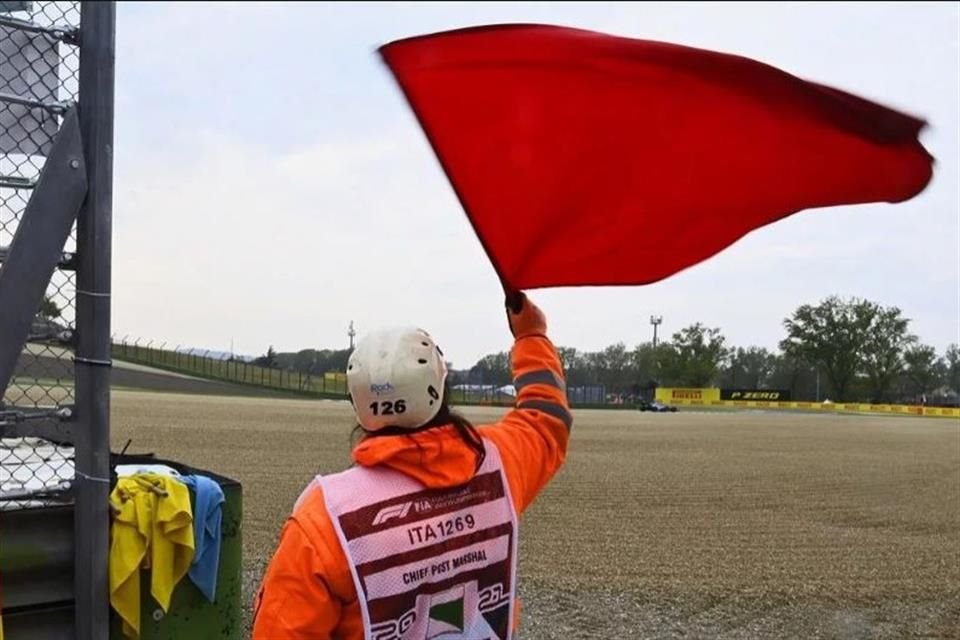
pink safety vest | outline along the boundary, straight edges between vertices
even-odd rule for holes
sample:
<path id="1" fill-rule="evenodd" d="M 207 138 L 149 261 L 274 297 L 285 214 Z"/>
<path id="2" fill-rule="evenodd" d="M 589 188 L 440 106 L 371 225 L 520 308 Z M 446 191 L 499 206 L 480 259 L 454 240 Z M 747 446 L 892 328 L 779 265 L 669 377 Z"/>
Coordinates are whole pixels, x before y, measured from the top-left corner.
<path id="1" fill-rule="evenodd" d="M 325 502 L 351 570 L 360 603 L 366 640 L 424 640 L 433 639 L 505 640 L 511 637 L 516 592 L 517 518 L 497 447 L 485 438 L 486 458 L 472 481 L 455 488 L 428 489 L 414 479 L 386 467 L 354 467 L 340 473 L 314 479 L 322 486 Z"/>

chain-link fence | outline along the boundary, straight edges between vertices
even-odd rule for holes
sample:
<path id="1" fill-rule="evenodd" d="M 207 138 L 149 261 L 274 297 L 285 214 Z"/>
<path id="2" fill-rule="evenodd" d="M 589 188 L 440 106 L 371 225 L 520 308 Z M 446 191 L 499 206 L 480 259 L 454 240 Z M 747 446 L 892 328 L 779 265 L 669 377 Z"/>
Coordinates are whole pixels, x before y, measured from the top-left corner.
<path id="1" fill-rule="evenodd" d="M 11 622 L 11 636 L 41 628 L 60 636 L 107 638 L 107 553 L 109 541 L 109 378 L 110 258 L 115 4 L 108 2 L 47 1 L 0 1 L 0 510 L 5 528 L 34 532 L 45 541 L 44 553 L 33 551 L 29 563 L 14 550 L 0 556 L 6 588 L 3 617 Z M 63 563 L 66 550 L 72 549 L 72 564 Z M 51 606 L 59 615 L 46 615 Z"/>
<path id="2" fill-rule="evenodd" d="M 152 341 L 132 340 L 113 344 L 112 351 L 117 371 L 123 370 L 125 363 L 142 365 L 193 377 L 233 384 L 246 385 L 316 396 L 346 398 L 347 394 L 346 379 L 344 373 L 315 371 L 306 371 L 262 366 L 239 358 L 211 356 L 209 351 L 173 348 L 168 350 L 163 344 L 155 346 Z"/>
<path id="3" fill-rule="evenodd" d="M 6 257 L 67 109 L 79 98 L 79 53 L 77 36 L 80 17 L 79 2 L 1 2 L 0 7 L 0 259 Z M 71 262 L 77 245 L 75 224 L 65 246 L 61 265 L 52 276 L 25 345 L 0 403 L 0 421 L 25 421 L 57 411 L 56 415 L 67 416 L 74 399 L 72 336 L 75 326 L 76 284 Z M 73 477 L 74 447 L 35 437 L 19 437 L 0 440 L 0 510 L 42 505 L 65 494 Z"/>
<path id="4" fill-rule="evenodd" d="M 79 54 L 77 35 L 80 18 L 79 2 L 0 2 L 0 115 L 0 253 L 10 246 L 26 206 L 67 108 L 79 98 Z M 75 326 L 76 284 L 71 262 L 76 249 L 76 230 L 74 226 L 64 249 L 63 267 L 55 271 L 12 379 L 2 398 L 4 405 L 20 407 L 63 407 L 73 403 L 74 395 L 71 339 Z"/>
<path id="5" fill-rule="evenodd" d="M 213 354 L 209 351 L 174 347 L 168 349 L 166 344 L 140 339 L 124 339 L 111 345 L 114 362 L 114 385 L 123 387 L 125 378 L 124 369 L 130 365 L 141 365 L 182 375 L 232 384 L 251 386 L 315 397 L 344 399 L 348 397 L 347 380 L 344 371 L 332 371 L 308 366 L 304 369 L 293 367 L 270 367 L 229 355 Z M 515 403 L 515 393 L 511 385 L 472 384 L 452 380 L 449 400 L 454 404 L 509 406 Z M 602 385 L 567 387 L 568 399 L 573 406 L 603 406 L 617 403 L 617 399 L 607 395 Z M 197 387 L 197 391 L 210 392 L 208 387 Z"/>

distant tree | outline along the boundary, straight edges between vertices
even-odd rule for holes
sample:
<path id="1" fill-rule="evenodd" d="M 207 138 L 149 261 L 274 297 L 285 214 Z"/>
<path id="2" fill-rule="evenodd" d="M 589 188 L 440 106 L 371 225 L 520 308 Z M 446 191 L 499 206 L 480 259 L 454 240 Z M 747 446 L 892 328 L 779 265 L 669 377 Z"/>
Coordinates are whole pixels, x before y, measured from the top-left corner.
<path id="1" fill-rule="evenodd" d="M 914 397 L 931 392 L 935 389 L 945 368 L 943 361 L 937 357 L 936 351 L 932 346 L 919 344 L 909 347 L 904 354 L 905 369 L 904 373 L 907 381 L 907 392 Z"/>
<path id="2" fill-rule="evenodd" d="M 494 354 L 489 354 L 483 357 L 471 368 L 469 376 L 472 383 L 502 386 L 511 383 L 511 377 L 510 357 L 508 353 L 504 352 Z"/>
<path id="3" fill-rule="evenodd" d="M 695 387 L 709 386 L 717 377 L 720 369 L 728 359 L 728 351 L 725 345 L 725 339 L 718 328 L 707 328 L 700 323 L 696 323 L 674 334 L 668 349 L 657 355 L 663 357 L 662 368 L 666 377 L 674 384 Z"/>
<path id="4" fill-rule="evenodd" d="M 731 350 L 729 360 L 721 375 L 721 386 L 732 388 L 750 388 L 755 389 L 768 388 L 771 377 L 777 365 L 777 357 L 764 348 L 758 347 L 751 347 L 745 348 L 739 347 Z"/>
<path id="5" fill-rule="evenodd" d="M 884 402 L 888 397 L 890 388 L 902 371 L 904 365 L 903 356 L 906 349 L 917 342 L 916 337 L 908 333 L 909 320 L 903 317 L 900 309 L 895 307 L 883 307 L 873 302 L 864 302 L 860 313 L 870 320 L 863 334 L 863 343 L 861 349 L 861 366 L 869 381 L 871 400 L 875 402 Z"/>
<path id="6" fill-rule="evenodd" d="M 585 359 L 585 354 L 578 352 L 576 349 L 567 347 L 558 347 L 557 350 L 565 372 L 567 385 L 571 387 L 592 384 L 591 374 L 587 367 Z"/>
<path id="7" fill-rule="evenodd" d="M 292 367 L 296 370 L 306 373 L 314 373 L 314 367 L 316 360 L 317 351 L 314 349 L 303 349 L 294 354 L 292 362 Z"/>
<path id="8" fill-rule="evenodd" d="M 602 384 L 602 379 L 604 375 L 605 362 L 602 350 L 597 352 L 587 352 L 582 355 L 582 364 L 588 385 L 598 385 Z"/>
<path id="9" fill-rule="evenodd" d="M 625 344 L 621 342 L 607 347 L 597 354 L 598 376 L 600 383 L 604 385 L 608 391 L 621 392 L 628 390 L 633 383 L 631 353 L 627 351 Z"/>
<path id="10" fill-rule="evenodd" d="M 817 370 L 815 366 L 804 360 L 783 354 L 775 356 L 774 367 L 769 378 L 769 388 L 790 390 L 793 399 L 815 399 L 817 395 Z"/>
<path id="11" fill-rule="evenodd" d="M 945 384 L 955 392 L 960 393 L 960 349 L 955 342 L 947 348 L 944 358 L 946 369 Z"/>
<path id="12" fill-rule="evenodd" d="M 865 332 L 869 328 L 871 316 L 864 300 L 844 300 L 832 295 L 817 305 L 801 305 L 791 317 L 784 320 L 787 336 L 780 344 L 782 351 L 792 359 L 806 361 L 825 372 L 838 401 L 847 399 L 849 388 L 859 369 Z"/>
<path id="13" fill-rule="evenodd" d="M 909 319 L 903 317 L 901 310 L 895 307 L 884 307 L 874 302 L 858 298 L 842 299 L 832 295 L 817 305 L 802 305 L 784 323 L 788 335 L 781 343 L 781 349 L 790 357 L 808 362 L 825 373 L 838 401 L 848 400 L 851 395 L 852 386 L 859 374 L 863 376 L 866 384 L 862 390 L 877 402 L 884 400 L 903 369 L 903 354 L 917 339 L 909 333 Z"/>
<path id="14" fill-rule="evenodd" d="M 278 359 L 283 363 L 289 362 L 289 366 L 296 370 L 312 374 L 320 374 L 330 372 L 345 373 L 350 353 L 349 349 L 332 350 L 326 349 L 321 350 L 311 349 L 305 349 L 293 354 L 278 354 Z"/>
<path id="15" fill-rule="evenodd" d="M 62 313 L 60 308 L 53 299 L 48 296 L 44 296 L 39 309 L 38 314 L 41 318 L 48 320 L 53 320 L 61 317 Z"/>
<path id="16" fill-rule="evenodd" d="M 258 358 L 253 363 L 258 366 L 270 368 L 277 368 L 278 362 L 277 353 L 271 345 L 265 355 Z"/>
<path id="17" fill-rule="evenodd" d="M 346 372 L 349 359 L 351 352 L 349 348 L 348 349 L 330 350 L 322 350 L 319 355 L 318 363 L 324 372 L 328 372 L 332 371 L 341 373 Z"/>
<path id="18" fill-rule="evenodd" d="M 660 343 L 655 350 L 651 342 L 646 342 L 637 345 L 631 353 L 631 365 L 633 381 L 640 389 L 648 389 L 652 383 L 658 383 L 661 377 L 660 364 L 663 360 L 660 356 L 671 349 L 669 344 Z"/>

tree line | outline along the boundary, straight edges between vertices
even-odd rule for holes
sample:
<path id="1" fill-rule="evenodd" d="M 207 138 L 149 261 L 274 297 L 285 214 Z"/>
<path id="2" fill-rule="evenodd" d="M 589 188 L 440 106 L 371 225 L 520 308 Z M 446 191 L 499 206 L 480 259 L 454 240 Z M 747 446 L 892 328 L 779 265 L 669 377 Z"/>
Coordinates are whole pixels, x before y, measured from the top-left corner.
<path id="1" fill-rule="evenodd" d="M 673 334 L 670 340 L 655 345 L 647 341 L 629 349 L 623 341 L 596 352 L 585 352 L 569 347 L 558 347 L 570 387 L 601 386 L 609 393 L 636 397 L 650 393 L 655 387 L 709 387 L 788 390 L 794 399 L 879 402 L 932 400 L 950 404 L 960 403 L 960 349 L 955 342 L 941 355 L 910 332 L 910 321 L 898 307 L 887 307 L 865 299 L 831 296 L 819 303 L 801 305 L 782 323 L 786 334 L 776 353 L 758 346 L 730 347 L 720 330 L 695 323 Z M 266 354 L 252 361 L 255 365 L 314 374 L 345 371 L 351 350 L 305 349 L 295 353 L 277 353 L 271 345 Z M 451 383 L 502 386 L 512 383 L 508 352 L 486 355 L 468 370 L 451 372 Z M 50 321 L 60 318 L 61 310 L 51 298 L 45 296 L 37 317 Z"/>
<path id="2" fill-rule="evenodd" d="M 327 349 L 305 349 L 295 353 L 277 353 L 271 344 L 266 354 L 251 361 L 254 365 L 272 368 L 298 371 L 309 374 L 321 375 L 327 372 L 345 372 L 350 354 L 350 349 L 335 350 Z"/>
<path id="3" fill-rule="evenodd" d="M 795 400 L 898 402 L 960 403 L 960 349 L 953 343 L 941 355 L 910 332 L 910 321 L 898 307 L 887 307 L 865 299 L 832 296 L 816 304 L 801 305 L 783 323 L 785 335 L 776 352 L 757 346 L 730 346 L 720 330 L 695 322 L 655 346 L 649 341 L 630 347 L 621 341 L 593 353 L 559 345 L 558 349 L 570 387 L 602 386 L 608 394 L 637 397 L 650 394 L 655 387 L 708 387 L 788 390 Z M 295 353 L 277 353 L 271 346 L 267 353 L 253 361 L 257 365 L 316 374 L 345 371 L 350 350 L 305 349 Z M 450 383 L 502 386 L 512 383 L 508 351 L 486 355 L 468 370 L 451 370 Z"/>
<path id="4" fill-rule="evenodd" d="M 789 390 L 796 400 L 830 399 L 834 401 L 917 402 L 924 400 L 955 403 L 960 392 L 960 349 L 954 343 L 941 355 L 910 332 L 910 321 L 898 307 L 886 307 L 866 299 L 831 297 L 816 304 L 803 305 L 782 322 L 786 333 L 776 353 L 760 346 L 730 347 L 720 330 L 695 323 L 673 334 L 669 340 L 655 346 L 648 341 L 630 348 L 621 342 L 596 352 L 584 352 L 568 347 L 558 347 L 570 387 L 602 385 L 608 393 L 640 396 L 658 386 L 679 387 L 709 387 Z M 501 352 L 484 356 L 468 371 L 458 374 L 459 382 L 500 386 L 510 383 L 509 353 Z"/>

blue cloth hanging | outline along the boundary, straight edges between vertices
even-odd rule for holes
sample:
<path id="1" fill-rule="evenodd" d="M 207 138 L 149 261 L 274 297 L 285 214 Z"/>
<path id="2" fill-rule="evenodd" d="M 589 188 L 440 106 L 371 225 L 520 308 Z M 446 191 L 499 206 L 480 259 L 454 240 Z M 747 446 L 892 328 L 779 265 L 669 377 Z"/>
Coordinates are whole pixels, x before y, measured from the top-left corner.
<path id="1" fill-rule="evenodd" d="M 193 510 L 194 524 L 195 554 L 188 575 L 191 580 L 210 602 L 215 602 L 216 588 L 221 546 L 222 505 L 225 500 L 223 492 L 219 484 L 207 477 L 198 475 L 188 475 L 178 478 L 190 488 L 195 498 L 195 505 Z"/>

